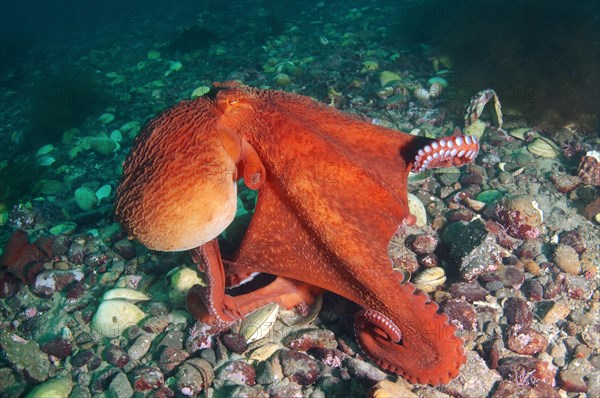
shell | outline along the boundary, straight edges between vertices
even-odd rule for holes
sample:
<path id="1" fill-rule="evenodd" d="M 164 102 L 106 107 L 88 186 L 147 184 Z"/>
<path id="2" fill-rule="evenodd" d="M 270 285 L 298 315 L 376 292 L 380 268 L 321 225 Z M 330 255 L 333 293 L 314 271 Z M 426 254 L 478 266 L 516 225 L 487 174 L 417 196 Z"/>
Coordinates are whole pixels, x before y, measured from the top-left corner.
<path id="1" fill-rule="evenodd" d="M 99 306 L 91 322 L 92 328 L 98 332 L 104 337 L 115 338 L 120 336 L 126 328 L 135 325 L 145 317 L 145 313 L 136 306 L 128 301 L 115 299 L 102 302 Z"/>
<path id="2" fill-rule="evenodd" d="M 258 362 L 267 360 L 269 358 L 277 351 L 282 347 L 281 345 L 273 342 L 268 342 L 253 350 L 250 354 L 248 358 L 249 360 L 258 361 Z"/>
<path id="3" fill-rule="evenodd" d="M 558 157 L 559 153 L 559 149 L 556 144 L 552 141 L 546 138 L 538 137 L 530 143 L 527 147 L 528 151 L 538 156 L 546 158 L 554 158 Z"/>
<path id="4" fill-rule="evenodd" d="M 382 71 L 380 74 L 379 78 L 381 87 L 385 87 L 391 84 L 394 84 L 402 80 L 401 76 L 393 72 L 389 71 Z"/>
<path id="5" fill-rule="evenodd" d="M 131 301 L 147 301 L 152 298 L 147 295 L 137 290 L 126 288 L 114 288 L 103 294 L 102 299 L 103 300 L 121 299 Z"/>
<path id="6" fill-rule="evenodd" d="M 181 267 L 171 270 L 167 275 L 168 280 L 169 278 L 170 284 L 169 297 L 172 304 L 177 307 L 181 307 L 185 306 L 186 297 L 190 289 L 195 285 L 206 286 L 206 282 L 201 278 L 196 270 L 186 267 Z"/>
<path id="7" fill-rule="evenodd" d="M 76 230 L 77 226 L 77 224 L 73 222 L 68 221 L 59 224 L 49 229 L 50 234 L 55 235 L 59 235 L 63 234 L 67 235 L 72 233 Z"/>
<path id="8" fill-rule="evenodd" d="M 406 398 L 418 398 L 418 396 L 399 384 L 387 380 L 383 380 L 379 382 L 368 391 L 367 396 L 369 398 L 395 398 L 399 397 Z"/>
<path id="9" fill-rule="evenodd" d="M 94 209 L 98 206 L 99 201 L 96 195 L 92 190 L 88 188 L 83 187 L 77 189 L 74 194 L 75 200 L 80 209 L 84 211 L 90 211 Z"/>
<path id="10" fill-rule="evenodd" d="M 432 98 L 439 98 L 442 94 L 445 88 L 445 87 L 442 83 L 438 81 L 434 81 L 431 85 L 429 89 L 429 97 Z"/>
<path id="11" fill-rule="evenodd" d="M 413 92 L 414 97 L 421 101 L 425 101 L 429 100 L 430 95 L 429 91 L 423 88 L 419 87 L 420 88 L 416 88 Z"/>
<path id="12" fill-rule="evenodd" d="M 588 151 L 585 156 L 582 157 L 580 162 L 578 174 L 579 177 L 584 184 L 596 186 L 600 186 L 600 153 L 596 151 Z"/>
<path id="13" fill-rule="evenodd" d="M 435 267 L 431 268 L 428 268 L 423 271 L 414 277 L 412 281 L 417 288 L 427 293 L 435 291 L 436 287 L 442 285 L 446 281 L 446 277 L 444 269 L 440 267 Z"/>
<path id="14" fill-rule="evenodd" d="M 410 213 L 416 217 L 416 226 L 425 226 L 427 223 L 427 215 L 425 207 L 421 200 L 416 196 L 408 192 L 408 205 Z"/>
<path id="15" fill-rule="evenodd" d="M 39 385 L 34 388 L 27 396 L 27 398 L 40 398 L 63 397 L 68 397 L 73 387 L 73 383 L 70 377 L 65 376 L 63 377 L 59 377 L 46 381 Z"/>
<path id="16" fill-rule="evenodd" d="M 508 132 L 509 135 L 520 140 L 526 140 L 530 137 L 539 137 L 539 133 L 531 128 L 527 127 L 525 128 L 517 128 L 513 129 Z"/>
<path id="17" fill-rule="evenodd" d="M 271 303 L 254 311 L 244 318 L 241 325 L 239 333 L 243 335 L 248 343 L 261 339 L 268 335 L 273 327 L 279 312 L 279 306 L 275 303 Z"/>

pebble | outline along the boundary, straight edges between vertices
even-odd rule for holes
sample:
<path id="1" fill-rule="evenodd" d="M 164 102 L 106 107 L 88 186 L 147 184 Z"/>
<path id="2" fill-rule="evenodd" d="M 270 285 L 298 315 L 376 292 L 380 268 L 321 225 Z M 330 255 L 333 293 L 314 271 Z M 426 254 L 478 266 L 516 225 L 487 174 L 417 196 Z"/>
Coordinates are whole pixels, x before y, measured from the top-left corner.
<path id="1" fill-rule="evenodd" d="M 581 183 L 581 179 L 579 177 L 570 175 L 565 173 L 554 172 L 550 174 L 550 179 L 554 185 L 557 190 L 562 193 L 567 193 L 575 189 Z"/>
<path id="2" fill-rule="evenodd" d="M 270 398 L 303 398 L 302 386 L 287 379 L 285 379 L 276 382 L 270 386 L 268 390 Z"/>
<path id="3" fill-rule="evenodd" d="M 507 348 L 516 353 L 524 355 L 534 355 L 545 351 L 548 346 L 548 339 L 541 333 L 529 326 L 523 326 L 517 325 L 509 328 L 507 332 L 508 337 L 507 342 Z"/>
<path id="4" fill-rule="evenodd" d="M 580 393 L 588 393 L 588 386 L 584 379 L 590 374 L 592 368 L 590 363 L 586 360 L 578 358 L 574 358 L 569 364 L 566 369 L 562 369 L 559 373 L 558 378 L 559 385 L 567 392 Z"/>
<path id="5" fill-rule="evenodd" d="M 552 306 L 544 316 L 542 319 L 543 322 L 547 324 L 554 324 L 560 320 L 566 319 L 570 312 L 570 307 L 566 304 L 562 302 L 554 302 Z"/>
<path id="6" fill-rule="evenodd" d="M 161 333 L 168 327 L 169 321 L 167 316 L 151 316 L 146 318 L 140 323 L 140 327 L 147 332 L 156 334 Z"/>
<path id="7" fill-rule="evenodd" d="M 38 344 L 34 341 L 26 340 L 17 335 L 6 330 L 0 330 L 0 348 L 3 353 L 3 359 L 7 361 L 13 369 L 23 376 L 28 381 L 35 384 L 43 382 L 53 375 L 53 370 L 46 354 L 40 349 Z"/>
<path id="8" fill-rule="evenodd" d="M 212 383 L 214 376 L 211 364 L 202 359 L 196 358 L 186 360 L 179 368 L 176 375 L 176 381 L 177 391 L 184 396 L 196 396 L 203 390 L 208 388 Z"/>
<path id="9" fill-rule="evenodd" d="M 229 362 L 218 369 L 215 375 L 217 379 L 226 380 L 231 383 L 250 386 L 256 384 L 256 372 L 253 366 L 241 360 Z"/>
<path id="10" fill-rule="evenodd" d="M 31 287 L 32 292 L 37 295 L 43 297 L 50 297 L 53 293 L 61 291 L 70 284 L 78 282 L 84 278 L 84 274 L 79 270 L 48 270 L 40 273 L 36 276 L 34 284 Z"/>
<path id="11" fill-rule="evenodd" d="M 417 254 L 428 254 L 433 253 L 438 243 L 438 241 L 434 236 L 426 234 L 422 234 L 418 235 L 414 235 L 407 238 L 407 242 L 411 250 Z"/>
<path id="12" fill-rule="evenodd" d="M 577 300 L 587 300 L 591 298 L 594 292 L 594 287 L 591 285 L 590 280 L 583 276 L 577 275 L 568 275 L 565 279 L 565 290 L 567 297 Z"/>
<path id="13" fill-rule="evenodd" d="M 456 299 L 463 299 L 469 302 L 480 301 L 485 301 L 488 294 L 489 296 L 489 291 L 484 288 L 475 280 L 468 282 L 458 282 L 451 285 L 449 289 L 449 293 Z"/>
<path id="14" fill-rule="evenodd" d="M 507 323 L 510 325 L 517 325 L 522 326 L 529 325 L 533 318 L 533 313 L 529 308 L 526 300 L 519 298 L 508 298 L 504 305 L 504 314 L 507 318 Z"/>
<path id="15" fill-rule="evenodd" d="M 221 340 L 227 349 L 237 354 L 242 354 L 247 349 L 248 345 L 245 337 L 241 334 L 233 332 L 229 332 L 220 336 Z"/>
<path id="16" fill-rule="evenodd" d="M 584 253 L 588 249 L 585 241 L 577 230 L 572 230 L 561 233 L 560 238 L 560 243 L 571 247 L 580 255 Z"/>
<path id="17" fill-rule="evenodd" d="M 158 362 L 159 369 L 168 374 L 178 367 L 179 365 L 189 357 L 189 355 L 186 351 L 172 347 L 165 347 L 162 351 L 159 357 Z"/>
<path id="18" fill-rule="evenodd" d="M 137 253 L 136 249 L 129 239 L 122 239 L 118 241 L 113 245 L 113 250 L 120 256 L 125 260 L 129 260 L 135 257 Z"/>
<path id="19" fill-rule="evenodd" d="M 284 375 L 294 382 L 305 386 L 313 384 L 319 378 L 319 367 L 315 359 L 304 353 L 292 350 L 282 350 L 279 355 L 280 361 Z"/>
<path id="20" fill-rule="evenodd" d="M 334 333 L 328 330 L 318 329 L 313 329 L 309 330 L 305 330 L 294 333 L 286 337 L 284 341 L 284 345 L 292 350 L 301 351 L 307 351 L 316 348 L 323 348 L 334 349 L 338 346 Z"/>
<path id="21" fill-rule="evenodd" d="M 458 376 L 449 383 L 445 388 L 446 394 L 453 397 L 487 397 L 491 395 L 491 392 L 495 385 L 500 379 L 498 372 L 489 368 L 485 362 L 476 352 L 471 350 L 466 352 L 467 360 L 466 364 L 462 368 Z"/>
<path id="22" fill-rule="evenodd" d="M 497 244 L 493 235 L 489 234 L 486 229 L 484 222 L 478 219 L 469 223 L 461 222 L 455 222 L 448 224 L 442 235 L 442 239 L 449 248 L 449 256 L 455 261 L 459 263 L 459 268 L 462 279 L 468 281 L 472 280 L 484 273 L 493 271 L 502 263 L 499 254 L 502 250 Z"/>
<path id="23" fill-rule="evenodd" d="M 111 345 L 105 352 L 105 357 L 108 363 L 109 363 L 120 368 L 124 367 L 128 363 L 130 359 L 127 353 L 120 347 L 115 345 Z"/>
<path id="24" fill-rule="evenodd" d="M 471 332 L 476 332 L 478 323 L 477 318 L 477 314 L 474 307 L 469 303 L 463 300 L 452 299 L 445 302 L 443 308 L 444 312 L 449 318 L 451 323 L 458 328 L 456 329 Z"/>
<path id="25" fill-rule="evenodd" d="M 367 362 L 348 356 L 344 360 L 343 364 L 346 368 L 351 378 L 361 382 L 371 383 L 373 384 L 382 380 L 386 379 L 387 375 L 383 371 Z"/>
<path id="26" fill-rule="evenodd" d="M 111 380 L 108 388 L 111 398 L 128 398 L 133 397 L 134 391 L 127 377 L 124 373 L 120 372 Z"/>
<path id="27" fill-rule="evenodd" d="M 591 348 L 596 350 L 600 350 L 600 325 L 596 323 L 586 326 L 581 335 L 584 342 Z"/>
<path id="28" fill-rule="evenodd" d="M 536 381 L 540 381 L 549 385 L 554 385 L 554 381 L 557 369 L 552 365 L 544 360 L 532 357 L 520 357 L 512 356 L 500 359 L 499 362 L 498 371 L 504 379 L 515 380 L 522 380 L 522 384 L 529 383 L 536 384 Z"/>
<path id="29" fill-rule="evenodd" d="M 139 392 L 143 392 L 147 391 L 154 390 L 160 387 L 164 384 L 164 375 L 158 367 L 154 365 L 150 365 L 137 368 L 133 371 L 134 379 L 134 386 L 135 390 Z"/>
<path id="30" fill-rule="evenodd" d="M 146 334 L 142 334 L 136 338 L 132 345 L 131 345 L 127 351 L 127 353 L 132 360 L 138 360 L 142 358 L 149 350 L 153 340 L 155 336 Z"/>
<path id="31" fill-rule="evenodd" d="M 556 249 L 554 253 L 554 260 L 558 267 L 563 271 L 569 274 L 574 275 L 578 275 L 581 271 L 581 266 L 578 255 L 574 248 L 563 244 L 559 244 Z"/>
<path id="32" fill-rule="evenodd" d="M 45 353 L 53 356 L 61 360 L 65 358 L 71 354 L 73 348 L 70 340 L 60 337 L 58 337 L 49 341 L 42 346 L 41 345 L 41 350 Z"/>

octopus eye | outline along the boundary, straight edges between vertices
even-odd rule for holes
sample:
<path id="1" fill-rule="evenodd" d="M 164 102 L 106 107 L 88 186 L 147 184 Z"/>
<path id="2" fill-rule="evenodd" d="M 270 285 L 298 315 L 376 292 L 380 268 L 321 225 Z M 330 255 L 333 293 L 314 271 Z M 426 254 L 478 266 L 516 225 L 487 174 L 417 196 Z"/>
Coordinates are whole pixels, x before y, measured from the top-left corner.
<path id="1" fill-rule="evenodd" d="M 239 105 L 239 100 L 237 99 L 230 99 L 228 102 L 229 105 L 233 107 L 235 107 Z"/>

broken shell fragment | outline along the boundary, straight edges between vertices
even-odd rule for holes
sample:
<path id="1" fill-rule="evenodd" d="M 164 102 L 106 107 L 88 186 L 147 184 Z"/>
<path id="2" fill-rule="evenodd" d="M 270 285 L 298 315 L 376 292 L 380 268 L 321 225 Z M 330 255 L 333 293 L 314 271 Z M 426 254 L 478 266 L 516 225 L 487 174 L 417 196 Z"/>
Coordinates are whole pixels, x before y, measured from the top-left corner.
<path id="1" fill-rule="evenodd" d="M 432 268 L 428 268 L 423 271 L 414 277 L 413 281 L 412 281 L 417 288 L 427 293 L 435 291 L 436 287 L 442 285 L 446 280 L 445 272 L 443 268 L 439 267 L 434 267 Z"/>

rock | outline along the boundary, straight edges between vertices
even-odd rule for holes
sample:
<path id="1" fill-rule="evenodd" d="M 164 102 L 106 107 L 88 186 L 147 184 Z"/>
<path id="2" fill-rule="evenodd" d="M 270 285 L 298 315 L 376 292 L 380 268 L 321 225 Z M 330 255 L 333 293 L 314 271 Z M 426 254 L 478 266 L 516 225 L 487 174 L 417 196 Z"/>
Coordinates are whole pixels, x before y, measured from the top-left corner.
<path id="1" fill-rule="evenodd" d="M 449 292 L 454 298 L 459 299 L 463 299 L 469 302 L 480 301 L 485 301 L 488 294 L 489 296 L 489 291 L 484 288 L 475 280 L 469 282 L 459 282 L 455 283 L 450 286 Z"/>
<path id="2" fill-rule="evenodd" d="M 456 222 L 448 224 L 442 235 L 442 239 L 449 249 L 449 255 L 451 259 L 458 263 L 462 279 L 469 281 L 486 272 L 494 271 L 501 263 L 501 259 L 499 255 L 502 249 L 496 244 L 494 236 L 488 233 L 483 222 L 478 219 L 469 223 L 461 222 Z"/>
<path id="3" fill-rule="evenodd" d="M 334 333 L 328 330 L 318 329 L 307 330 L 299 331 L 288 336 L 284 341 L 284 345 L 292 350 L 301 351 L 307 351 L 316 348 L 326 348 L 333 349 L 337 348 L 337 342 Z"/>
<path id="4" fill-rule="evenodd" d="M 557 369 L 551 364 L 541 359 L 530 357 L 506 357 L 499 360 L 498 372 L 501 374 L 504 379 L 517 380 L 523 384 L 534 384 L 538 382 L 542 382 L 552 386 L 556 383 L 554 381 Z"/>
<path id="5" fill-rule="evenodd" d="M 533 313 L 529 308 L 526 300 L 519 298 L 513 298 L 511 297 L 506 300 L 504 307 L 504 313 L 507 318 L 507 323 L 510 325 L 518 325 L 522 326 L 529 325 L 533 318 Z"/>
<path id="6" fill-rule="evenodd" d="M 68 397 L 73 387 L 73 383 L 70 377 L 64 376 L 66 377 L 59 377 L 45 382 L 35 387 L 27 396 L 27 398 L 45 398 L 64 397 Z"/>
<path id="7" fill-rule="evenodd" d="M 563 232 L 560 236 L 560 243 L 571 247 L 580 255 L 584 253 L 587 249 L 587 245 L 585 241 L 581 235 L 576 229 L 571 231 Z"/>
<path id="8" fill-rule="evenodd" d="M 34 294 L 43 297 L 50 297 L 55 292 L 59 292 L 69 285 L 79 282 L 84 279 L 84 274 L 79 270 L 48 270 L 40 273 L 36 276 L 34 284 L 31 288 Z"/>
<path id="9" fill-rule="evenodd" d="M 566 319 L 570 312 L 570 307 L 566 304 L 562 302 L 554 302 L 552 306 L 544 316 L 543 315 L 542 321 L 547 324 L 554 324 L 560 320 Z"/>
<path id="10" fill-rule="evenodd" d="M 229 362 L 219 368 L 215 374 L 216 378 L 236 384 L 252 386 L 256 383 L 256 371 L 251 365 L 241 360 Z"/>
<path id="11" fill-rule="evenodd" d="M 133 371 L 134 379 L 134 386 L 135 390 L 139 392 L 143 392 L 153 390 L 163 386 L 164 382 L 164 375 L 158 367 L 153 365 L 137 368 Z"/>
<path id="12" fill-rule="evenodd" d="M 26 340 L 17 335 L 6 330 L 0 330 L 0 348 L 4 353 L 4 358 L 16 372 L 20 373 L 28 382 L 36 384 L 44 381 L 53 375 L 53 370 L 46 354 L 42 352 L 36 342 Z"/>
<path id="13" fill-rule="evenodd" d="M 347 369 L 350 376 L 358 381 L 362 382 L 371 383 L 373 384 L 382 380 L 386 379 L 387 375 L 382 371 L 376 367 L 364 361 L 351 357 L 346 357 L 343 364 Z"/>
<path id="14" fill-rule="evenodd" d="M 578 300 L 587 300 L 591 298 L 594 292 L 594 288 L 590 282 L 592 282 L 583 275 L 567 275 L 565 279 L 565 283 L 564 287 L 567 297 Z"/>
<path id="15" fill-rule="evenodd" d="M 232 332 L 221 335 L 221 340 L 227 349 L 237 354 L 241 354 L 247 349 L 248 345 L 244 336 L 238 333 Z"/>
<path id="16" fill-rule="evenodd" d="M 451 323 L 459 330 L 470 332 L 477 332 L 477 314 L 473 306 L 467 302 L 462 300 L 452 299 L 445 302 L 443 306 L 444 313 L 447 315 Z"/>
<path id="17" fill-rule="evenodd" d="M 172 347 L 166 347 L 162 352 L 158 360 L 158 365 L 161 370 L 165 373 L 170 373 L 175 369 L 184 361 L 190 356 L 186 351 Z"/>
<path id="18" fill-rule="evenodd" d="M 270 398 L 302 398 L 305 396 L 302 391 L 302 386 L 296 383 L 292 382 L 286 379 L 275 382 L 268 389 Z"/>
<path id="19" fill-rule="evenodd" d="M 127 239 L 122 239 L 118 241 L 113 245 L 113 250 L 120 256 L 125 260 L 129 260 L 135 257 L 137 253 L 135 246 Z"/>
<path id="20" fill-rule="evenodd" d="M 587 393 L 588 389 L 587 383 L 585 382 L 584 377 L 587 375 L 582 373 L 575 370 L 568 369 L 566 370 L 561 370 L 558 376 L 558 380 L 560 385 L 565 391 L 573 393 Z"/>
<path id="21" fill-rule="evenodd" d="M 109 385 L 109 393 L 112 398 L 126 398 L 133 397 L 134 393 L 133 389 L 127 377 L 124 373 L 120 372 L 112 379 Z"/>
<path id="22" fill-rule="evenodd" d="M 104 337 L 114 338 L 120 336 L 125 329 L 136 324 L 145 317 L 144 312 L 128 301 L 116 299 L 114 300 L 108 300 L 101 303 L 92 320 L 92 327 Z"/>
<path id="23" fill-rule="evenodd" d="M 212 383 L 214 375 L 211 365 L 205 360 L 198 358 L 194 358 L 186 361 L 177 369 L 176 381 L 177 391 L 181 394 L 187 396 L 195 396 L 205 389 L 208 389 Z"/>
<path id="24" fill-rule="evenodd" d="M 63 338 L 59 337 L 49 341 L 42 346 L 41 345 L 41 350 L 45 353 L 53 356 L 61 360 L 65 358 L 71 354 L 72 350 L 72 344 L 70 340 Z"/>
<path id="25" fill-rule="evenodd" d="M 543 352 L 548 348 L 548 339 L 538 331 L 529 326 L 523 326 L 517 325 L 511 327 L 507 332 L 508 336 L 507 347 L 512 351 L 524 355 L 534 355 L 538 353 Z"/>
<path id="26" fill-rule="evenodd" d="M 550 179 L 554 185 L 557 190 L 562 193 L 566 193 L 571 191 L 575 189 L 581 182 L 581 178 L 564 173 L 555 172 L 550 174 Z"/>
<path id="27" fill-rule="evenodd" d="M 151 316 L 146 318 L 140 323 L 140 327 L 147 332 L 156 334 L 161 333 L 168 327 L 169 323 L 168 317 L 164 316 Z"/>
<path id="28" fill-rule="evenodd" d="M 311 385 L 319 378 L 319 367 L 316 361 L 308 355 L 301 352 L 290 350 L 281 350 L 279 356 L 283 372 L 284 375 L 292 381 L 301 385 Z"/>
<path id="29" fill-rule="evenodd" d="M 109 363 L 120 368 L 124 367 L 128 363 L 130 359 L 127 353 L 120 347 L 115 345 L 111 345 L 105 352 L 105 357 L 108 363 Z"/>
<path id="30" fill-rule="evenodd" d="M 563 271 L 569 274 L 574 275 L 578 275 L 581 271 L 581 266 L 577 252 L 571 247 L 563 244 L 559 244 L 556 249 L 554 253 L 554 260 L 558 267 Z"/>
<path id="31" fill-rule="evenodd" d="M 413 235 L 407 238 L 407 242 L 411 250 L 417 254 L 428 254 L 433 253 L 439 241 L 434 236 L 427 234 L 421 234 L 419 235 Z"/>
<path id="32" fill-rule="evenodd" d="M 136 339 L 126 352 L 132 360 L 138 360 L 142 358 L 147 353 L 151 346 L 154 336 L 146 334 L 142 334 L 136 338 Z"/>
<path id="33" fill-rule="evenodd" d="M 94 352 L 90 349 L 86 349 L 76 353 L 71 359 L 71 365 L 74 367 L 79 368 L 85 366 L 92 361 L 93 358 L 95 358 Z"/>
<path id="34" fill-rule="evenodd" d="M 451 396 L 456 397 L 488 397 L 494 386 L 501 378 L 498 373 L 494 370 L 489 369 L 484 360 L 474 351 L 467 351 L 467 362 L 462 368 L 458 376 L 449 383 L 445 388 L 445 392 Z"/>
<path id="35" fill-rule="evenodd" d="M 600 325 L 596 323 L 586 326 L 581 335 L 583 340 L 591 349 L 600 350 Z"/>
<path id="36" fill-rule="evenodd" d="M 535 239 L 540 236 L 540 230 L 543 224 L 543 212 L 539 209 L 538 204 L 532 196 L 526 195 L 516 195 L 509 197 L 505 197 L 498 203 L 494 209 L 494 216 L 497 221 L 506 228 L 507 233 L 513 237 L 526 240 Z"/>

